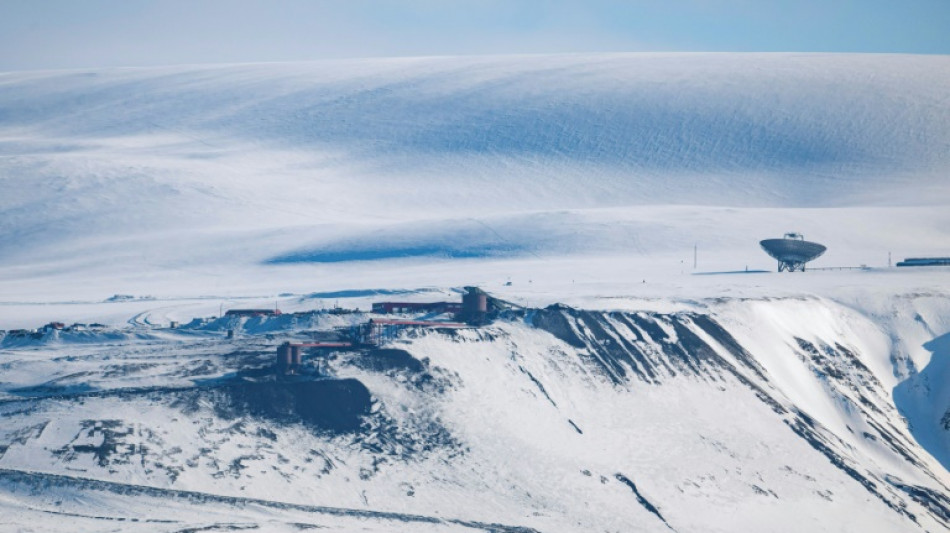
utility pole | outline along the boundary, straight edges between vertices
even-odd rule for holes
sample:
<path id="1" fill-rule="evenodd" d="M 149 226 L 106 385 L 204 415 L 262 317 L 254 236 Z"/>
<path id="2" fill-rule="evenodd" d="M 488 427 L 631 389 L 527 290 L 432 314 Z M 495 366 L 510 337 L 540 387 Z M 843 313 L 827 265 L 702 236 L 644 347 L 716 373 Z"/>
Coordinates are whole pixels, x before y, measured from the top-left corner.
<path id="1" fill-rule="evenodd" d="M 891 268 L 892 266 L 891 252 L 889 250 L 888 255 L 888 268 Z"/>
<path id="2" fill-rule="evenodd" d="M 693 265 L 694 271 L 697 267 L 698 261 L 698 244 L 694 244 L 694 267 Z"/>

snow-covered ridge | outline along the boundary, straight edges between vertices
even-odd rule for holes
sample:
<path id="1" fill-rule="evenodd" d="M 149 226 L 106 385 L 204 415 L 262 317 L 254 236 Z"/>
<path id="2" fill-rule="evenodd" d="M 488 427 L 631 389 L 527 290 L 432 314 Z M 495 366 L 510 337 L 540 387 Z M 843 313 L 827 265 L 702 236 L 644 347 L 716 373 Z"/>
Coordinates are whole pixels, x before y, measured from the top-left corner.
<path id="1" fill-rule="evenodd" d="M 625 530 L 633 525 L 646 531 L 797 531 L 805 520 L 817 531 L 937 531 L 950 525 L 948 433 L 941 421 L 950 405 L 945 375 L 950 315 L 946 296 L 912 295 L 887 301 L 885 316 L 818 298 L 737 299 L 697 302 L 692 310 L 668 312 L 586 310 L 564 306 L 506 311 L 492 326 L 456 331 L 410 330 L 382 347 L 306 356 L 306 369 L 320 374 L 291 382 L 273 379 L 274 347 L 285 338 L 307 337 L 311 321 L 295 327 L 278 317 L 252 328 L 273 334 L 224 339 L 220 331 L 169 333 L 141 339 L 109 339 L 102 344 L 52 344 L 4 350 L 5 381 L 0 384 L 0 493 L 5 515 L 19 525 L 40 513 L 52 521 L 75 513 L 90 530 L 101 520 L 173 520 L 182 527 L 209 525 L 213 519 L 195 511 L 163 511 L 164 506 L 201 502 L 222 513 L 237 506 L 243 523 L 287 527 L 293 522 L 327 526 L 346 517 L 360 517 L 366 527 L 445 530 L 556 531 Z"/>
<path id="2" fill-rule="evenodd" d="M 33 328 L 48 322 L 104 322 L 108 328 L 5 335 L 0 346 L 0 508 L 19 525 L 71 517 L 90 530 L 134 516 L 194 528 L 370 527 L 379 530 L 614 530 L 701 531 L 772 530 L 933 531 L 950 527 L 950 415 L 947 268 L 867 268 L 778 275 L 757 242 L 794 229 L 829 247 L 815 266 L 883 266 L 889 256 L 950 255 L 950 62 L 943 56 L 780 54 L 625 54 L 407 59 L 0 74 L 0 329 Z M 490 327 L 453 332 L 409 332 L 383 348 L 334 353 L 318 367 L 324 378 L 284 384 L 270 373 L 276 345 L 286 338 L 307 339 L 311 329 L 351 326 L 366 316 L 307 312 L 335 300 L 366 310 L 369 300 L 458 298 L 449 288 L 477 284 L 517 306 Z M 224 308 L 284 309 L 281 317 L 222 318 Z M 112 298 L 115 294 L 149 294 L 155 299 Z"/>

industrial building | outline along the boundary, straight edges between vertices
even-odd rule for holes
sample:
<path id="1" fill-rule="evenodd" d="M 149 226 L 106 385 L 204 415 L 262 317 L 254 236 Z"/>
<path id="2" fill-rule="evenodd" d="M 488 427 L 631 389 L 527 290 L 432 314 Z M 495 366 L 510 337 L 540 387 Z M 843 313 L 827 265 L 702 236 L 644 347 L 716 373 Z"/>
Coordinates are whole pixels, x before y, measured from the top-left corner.
<path id="1" fill-rule="evenodd" d="M 294 343 L 286 342 L 277 347 L 276 364 L 278 375 L 290 375 L 299 374 L 302 366 L 302 354 L 301 350 L 304 348 L 320 348 L 329 349 L 334 348 L 338 349 L 351 347 L 353 343 L 345 342 L 326 342 Z"/>
<path id="2" fill-rule="evenodd" d="M 385 319 L 372 319 L 352 329 L 351 337 L 352 342 L 302 342 L 298 343 L 286 342 L 277 347 L 275 364 L 277 375 L 288 376 L 301 374 L 303 359 L 303 349 L 342 350 L 372 348 L 388 340 L 394 339 L 400 331 L 411 328 L 425 328 L 454 329 L 470 327 L 466 324 L 453 322 Z"/>
<path id="3" fill-rule="evenodd" d="M 487 320 L 489 309 L 488 295 L 478 287 L 465 287 L 466 292 L 462 297 L 462 302 L 377 302 L 372 304 L 372 312 L 378 314 L 429 313 L 451 313 L 460 320 L 470 324 L 481 324 Z"/>
<path id="4" fill-rule="evenodd" d="M 356 326 L 345 336 L 346 342 L 286 342 L 278 346 L 276 353 L 275 368 L 278 376 L 293 376 L 303 373 L 303 349 L 318 349 L 341 350 L 371 348 L 393 339 L 402 331 L 409 329 L 457 329 L 483 325 L 489 322 L 490 300 L 487 294 L 477 287 L 466 287 L 461 302 L 379 302 L 372 304 L 373 312 L 379 314 L 408 313 L 452 313 L 460 322 L 454 322 L 434 320 L 390 319 L 374 318 Z M 258 310 L 236 310 L 244 314 L 256 312 Z"/>
<path id="5" fill-rule="evenodd" d="M 479 288 L 470 286 L 465 288 L 467 292 L 463 295 L 462 304 L 462 309 L 458 316 L 459 319 L 469 324 L 480 325 L 487 322 L 489 307 L 487 294 Z"/>
<path id="6" fill-rule="evenodd" d="M 273 316 L 280 315 L 281 311 L 278 309 L 231 309 L 226 312 L 224 316 L 233 317 L 250 317 Z"/>
<path id="7" fill-rule="evenodd" d="M 950 257 L 934 257 L 930 258 L 907 258 L 901 261 L 896 264 L 897 267 L 930 266 L 950 266 Z"/>
<path id="8" fill-rule="evenodd" d="M 372 304 L 372 312 L 378 314 L 420 313 L 449 313 L 456 314 L 462 311 L 462 304 L 457 302 L 377 302 Z"/>

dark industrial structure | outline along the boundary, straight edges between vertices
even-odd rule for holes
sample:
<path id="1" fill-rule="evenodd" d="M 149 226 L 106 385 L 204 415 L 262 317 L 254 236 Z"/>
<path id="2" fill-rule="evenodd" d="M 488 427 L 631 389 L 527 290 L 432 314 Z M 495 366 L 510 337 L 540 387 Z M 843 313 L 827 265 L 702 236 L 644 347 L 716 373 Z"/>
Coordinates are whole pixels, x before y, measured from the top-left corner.
<path id="1" fill-rule="evenodd" d="M 372 312 L 379 314 L 416 313 L 449 313 L 456 314 L 462 311 L 462 303 L 454 302 L 377 302 L 372 304 Z"/>
<path id="2" fill-rule="evenodd" d="M 275 365 L 277 374 L 283 376 L 298 375 L 302 373 L 303 349 L 310 349 L 341 350 L 374 348 L 386 341 L 394 339 L 400 331 L 411 328 L 456 329 L 470 327 L 466 324 L 454 322 L 384 319 L 372 319 L 355 327 L 350 335 L 352 342 L 285 342 L 277 347 Z"/>
<path id="3" fill-rule="evenodd" d="M 379 314 L 408 313 L 451 313 L 459 322 L 436 320 L 396 319 L 374 318 L 352 327 L 348 333 L 341 334 L 342 330 L 338 330 L 332 341 L 286 342 L 277 347 L 275 364 L 277 376 L 292 376 L 304 373 L 302 349 L 357 350 L 374 349 L 387 341 L 397 338 L 400 332 L 409 329 L 457 329 L 483 325 L 489 322 L 490 313 L 497 312 L 496 306 L 486 293 L 477 287 L 466 287 L 461 302 L 379 302 L 371 304 L 373 312 Z M 260 316 L 266 314 L 279 314 L 279 312 L 267 310 L 234 310 L 227 313 L 232 316 Z M 349 342 L 336 342 L 337 338 L 349 340 Z M 308 373 L 314 373 L 312 368 Z"/>
<path id="4" fill-rule="evenodd" d="M 487 322 L 488 308 L 488 295 L 478 287 L 464 287 L 467 292 L 463 295 L 462 302 L 462 308 L 458 318 L 468 324 L 479 325 Z"/>
<path id="5" fill-rule="evenodd" d="M 398 332 L 410 328 L 431 328 L 454 329 L 469 327 L 467 324 L 453 322 L 410 320 L 376 319 L 372 319 L 357 328 L 356 338 L 360 344 L 372 346 L 380 344 L 387 340 L 395 338 Z"/>
<path id="6" fill-rule="evenodd" d="M 487 323 L 490 305 L 488 295 L 478 287 L 470 286 L 465 288 L 466 292 L 462 296 L 462 302 L 377 302 L 372 304 L 372 312 L 378 314 L 431 313 L 448 313 L 454 315 L 459 320 L 471 325 L 479 325 Z"/>
<path id="7" fill-rule="evenodd" d="M 897 267 L 930 266 L 950 266 L 950 257 L 935 257 L 931 258 L 907 258 L 901 261 L 896 264 Z"/>
<path id="8" fill-rule="evenodd" d="M 229 317 L 249 317 L 272 316 L 280 315 L 281 311 L 278 309 L 231 309 L 224 314 Z"/>
<path id="9" fill-rule="evenodd" d="M 296 343 L 286 342 L 278 346 L 276 359 L 277 373 L 280 375 L 291 375 L 300 373 L 302 362 L 302 354 L 301 350 L 304 348 L 347 348 L 353 345 L 347 342 L 326 342 Z"/>
<path id="10" fill-rule="evenodd" d="M 772 257 L 778 261 L 778 272 L 788 271 L 792 272 L 799 271 L 804 272 L 806 263 L 815 259 L 822 255 L 828 249 L 823 245 L 805 240 L 801 233 L 786 233 L 782 239 L 767 239 L 760 242 L 761 247 Z"/>

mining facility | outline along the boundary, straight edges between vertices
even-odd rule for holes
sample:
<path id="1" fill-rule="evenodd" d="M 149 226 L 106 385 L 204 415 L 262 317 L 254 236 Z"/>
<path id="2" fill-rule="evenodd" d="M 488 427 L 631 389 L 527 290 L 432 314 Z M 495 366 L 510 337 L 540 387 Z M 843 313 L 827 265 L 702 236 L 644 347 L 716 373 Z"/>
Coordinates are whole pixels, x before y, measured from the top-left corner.
<path id="1" fill-rule="evenodd" d="M 950 266 L 950 257 L 918 257 L 916 258 L 907 258 L 901 261 L 896 264 L 897 267 L 907 267 L 930 266 Z"/>
<path id="2" fill-rule="evenodd" d="M 423 313 L 452 314 L 457 321 L 415 319 L 409 318 L 373 318 L 342 333 L 343 339 L 322 341 L 302 342 L 285 342 L 277 347 L 275 365 L 275 370 L 278 376 L 295 376 L 303 373 L 303 350 L 351 350 L 372 349 L 387 341 L 394 339 L 400 331 L 408 329 L 457 329 L 478 327 L 487 324 L 493 311 L 497 311 L 486 293 L 477 287 L 465 287 L 466 292 L 462 295 L 462 302 L 377 302 L 372 304 L 373 314 L 396 314 Z"/>

